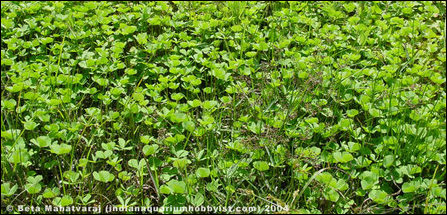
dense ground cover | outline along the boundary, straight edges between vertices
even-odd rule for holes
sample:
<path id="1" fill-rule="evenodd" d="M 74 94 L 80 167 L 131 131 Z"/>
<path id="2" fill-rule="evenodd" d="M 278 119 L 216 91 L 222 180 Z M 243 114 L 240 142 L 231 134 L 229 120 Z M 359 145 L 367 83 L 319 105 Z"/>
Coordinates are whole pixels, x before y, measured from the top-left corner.
<path id="1" fill-rule="evenodd" d="M 274 212 L 280 206 L 292 213 L 446 213 L 446 93 L 445 2 L 126 2 L 13 2 L 1 1 L 1 211 L 18 211 L 17 205 L 34 206 L 124 205 L 129 206 L 259 206 L 257 213 Z"/>

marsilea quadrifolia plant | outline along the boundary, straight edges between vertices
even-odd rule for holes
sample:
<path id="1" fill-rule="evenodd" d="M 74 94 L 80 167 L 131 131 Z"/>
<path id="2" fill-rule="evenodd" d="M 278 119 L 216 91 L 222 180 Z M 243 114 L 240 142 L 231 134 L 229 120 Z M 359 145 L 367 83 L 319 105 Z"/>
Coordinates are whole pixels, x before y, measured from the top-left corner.
<path id="1" fill-rule="evenodd" d="M 18 204 L 30 207 L 60 207 L 82 206 L 151 207 L 172 206 L 257 207 L 255 213 L 446 213 L 446 5 L 444 1 L 406 2 L 191 2 L 43 2 L 1 1 L 1 212 L 19 212 Z M 162 213 L 183 211 L 171 209 Z"/>

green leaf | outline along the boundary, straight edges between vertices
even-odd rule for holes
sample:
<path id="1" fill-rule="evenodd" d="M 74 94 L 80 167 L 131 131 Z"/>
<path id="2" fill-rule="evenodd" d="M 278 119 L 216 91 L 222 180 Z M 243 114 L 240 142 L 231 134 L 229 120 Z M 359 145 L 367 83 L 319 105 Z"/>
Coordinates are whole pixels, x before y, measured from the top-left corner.
<path id="1" fill-rule="evenodd" d="M 340 178 L 337 182 L 336 187 L 338 190 L 343 191 L 348 189 L 349 187 L 349 185 L 347 184 L 345 180 L 341 179 Z"/>
<path id="2" fill-rule="evenodd" d="M 46 37 L 41 39 L 42 44 L 45 44 L 43 45 L 50 43 L 54 41 L 54 39 L 50 37 Z"/>
<path id="3" fill-rule="evenodd" d="M 405 193 L 410 193 L 415 192 L 419 189 L 420 185 L 420 182 L 416 181 L 412 181 L 410 182 L 405 182 L 402 186 L 402 191 Z"/>
<path id="4" fill-rule="evenodd" d="M 132 159 L 128 161 L 128 164 L 129 166 L 134 168 L 138 170 L 138 171 L 142 171 L 143 168 L 146 167 L 146 161 L 143 159 L 141 159 L 138 163 L 138 160 L 134 159 Z"/>
<path id="5" fill-rule="evenodd" d="M 72 171 L 73 170 L 69 170 L 69 171 L 64 172 L 63 176 L 69 180 L 73 183 L 75 183 L 79 177 L 80 175 L 80 173 Z"/>
<path id="6" fill-rule="evenodd" d="M 393 164 L 394 160 L 394 155 L 388 155 L 384 157 L 383 160 L 383 166 L 386 168 L 390 167 Z"/>
<path id="7" fill-rule="evenodd" d="M 172 122 L 177 123 L 181 123 L 187 121 L 188 119 L 187 115 L 185 113 L 181 113 L 177 112 L 177 113 L 172 114 L 170 119 L 171 119 Z"/>
<path id="8" fill-rule="evenodd" d="M 218 79 L 225 81 L 227 81 L 230 75 L 230 73 L 226 73 L 224 69 L 220 68 L 216 68 L 216 69 L 211 70 L 211 75 L 212 75 Z"/>
<path id="9" fill-rule="evenodd" d="M 8 197 L 14 195 L 17 190 L 18 186 L 16 185 L 15 185 L 11 187 L 9 186 L 11 185 L 8 181 L 7 183 L 3 183 L 1 186 L 1 193 L 2 197 L 4 196 Z"/>
<path id="10" fill-rule="evenodd" d="M 178 169 L 183 169 L 189 164 L 191 164 L 191 161 L 189 159 L 183 158 L 178 159 L 174 160 L 173 165 L 175 167 L 180 168 Z"/>
<path id="11" fill-rule="evenodd" d="M 331 174 L 327 172 L 322 172 L 324 173 L 318 174 L 315 179 L 321 183 L 325 184 L 325 185 L 333 188 L 337 188 L 337 181 Z"/>
<path id="12" fill-rule="evenodd" d="M 169 195 L 168 197 L 163 200 L 163 206 L 165 209 L 163 212 L 163 213 L 168 214 L 180 214 L 183 212 L 184 214 L 184 212 L 181 208 L 186 205 L 186 198 L 182 195 Z"/>
<path id="13" fill-rule="evenodd" d="M 379 181 L 379 177 L 377 174 L 370 171 L 364 171 L 360 176 L 361 181 L 361 185 L 364 190 L 368 190 L 373 188 Z"/>
<path id="14" fill-rule="evenodd" d="M 2 131 L 1 132 L 1 137 L 6 139 L 8 140 L 12 140 L 13 138 L 17 138 L 21 132 L 21 130 L 17 129 L 8 129 L 10 130 Z"/>
<path id="15" fill-rule="evenodd" d="M 211 101 L 205 101 L 202 103 L 202 107 L 207 110 L 209 110 L 213 108 L 218 105 L 218 102 L 213 100 Z"/>
<path id="16" fill-rule="evenodd" d="M 199 177 L 204 178 L 209 176 L 210 174 L 210 169 L 206 168 L 198 168 L 196 171 L 196 175 Z"/>
<path id="17" fill-rule="evenodd" d="M 172 191 L 170 187 L 166 185 L 161 185 L 160 188 L 160 193 L 165 194 L 171 194 Z"/>
<path id="18" fill-rule="evenodd" d="M 11 110 L 15 108 L 17 103 L 14 99 L 11 99 L 7 100 L 2 100 L 1 104 L 2 106 L 3 108 L 3 106 L 6 107 L 6 108 Z"/>
<path id="19" fill-rule="evenodd" d="M 115 177 L 114 175 L 107 171 L 99 171 L 101 172 L 94 171 L 93 174 L 95 180 L 106 183 L 109 182 L 113 181 Z"/>
<path id="20" fill-rule="evenodd" d="M 310 75 L 306 72 L 302 71 L 303 72 L 299 72 L 298 77 L 301 79 L 305 79 Z"/>
<path id="21" fill-rule="evenodd" d="M 145 156 L 146 156 L 150 155 L 155 154 L 159 147 L 157 144 L 154 144 L 150 145 L 145 145 L 143 148 L 143 152 Z"/>
<path id="22" fill-rule="evenodd" d="M 59 155 L 65 154 L 70 152 L 72 148 L 72 146 L 70 145 L 64 144 L 65 143 L 61 144 L 54 144 L 50 146 L 51 152 L 56 154 Z"/>
<path id="23" fill-rule="evenodd" d="M 123 181 L 127 181 L 131 179 L 131 174 L 126 171 L 123 171 L 118 174 L 118 178 L 119 178 Z"/>
<path id="24" fill-rule="evenodd" d="M 59 188 L 55 187 L 52 189 L 48 188 L 47 187 L 44 191 L 42 195 L 45 198 L 53 198 L 59 195 L 60 193 L 60 192 Z"/>
<path id="25" fill-rule="evenodd" d="M 137 27 L 135 26 L 128 26 L 125 24 L 121 23 L 120 25 L 121 33 L 124 35 L 126 35 L 134 33 L 137 29 Z"/>
<path id="26" fill-rule="evenodd" d="M 36 140 L 38 141 L 34 141 L 34 145 L 35 144 L 40 147 L 43 148 L 43 147 L 47 147 L 51 145 L 51 138 L 47 136 L 39 136 Z"/>
<path id="27" fill-rule="evenodd" d="M 133 75 L 137 74 L 137 70 L 131 68 L 127 68 L 125 71 L 125 73 L 129 75 Z M 137 101 L 144 100 L 144 95 L 142 98 L 136 99 Z"/>
<path id="28" fill-rule="evenodd" d="M 203 118 L 198 120 L 201 124 L 201 125 L 206 126 L 210 124 L 214 123 L 214 119 L 213 117 L 208 115 L 204 115 Z"/>
<path id="29" fill-rule="evenodd" d="M 148 135 L 143 135 L 145 136 L 140 136 L 140 141 L 145 144 L 148 144 L 149 142 L 154 140 L 153 137 Z"/>
<path id="30" fill-rule="evenodd" d="M 355 117 L 359 112 L 359 111 L 355 109 L 351 109 L 347 111 L 347 116 L 351 118 Z"/>
<path id="31" fill-rule="evenodd" d="M 24 163 L 28 162 L 30 158 L 30 155 L 27 150 L 23 149 L 17 149 L 12 152 L 8 158 L 8 162 L 15 164 Z"/>
<path id="32" fill-rule="evenodd" d="M 142 45 L 146 44 L 147 43 L 147 39 L 148 37 L 147 33 L 139 33 L 139 34 L 135 36 L 134 34 L 134 36 L 139 44 Z"/>
<path id="33" fill-rule="evenodd" d="M 56 204 L 56 205 L 60 205 L 61 207 L 65 207 L 73 204 L 73 198 L 69 195 L 65 195 L 61 198 L 58 198 L 60 197 L 54 199 L 53 202 L 57 203 Z"/>
<path id="34" fill-rule="evenodd" d="M 196 127 L 194 122 L 192 121 L 186 121 L 182 123 L 183 128 L 190 132 L 193 132 L 194 131 Z"/>
<path id="35" fill-rule="evenodd" d="M 390 23 L 393 25 L 403 25 L 404 23 L 404 19 L 402 18 L 396 17 L 394 17 L 390 19 Z"/>
<path id="36" fill-rule="evenodd" d="M 381 190 L 372 190 L 369 194 L 368 196 L 375 202 L 379 203 L 380 204 L 386 204 L 389 200 L 388 194 L 385 192 Z"/>
<path id="37" fill-rule="evenodd" d="M 192 107 L 199 107 L 202 103 L 200 100 L 196 99 L 195 99 L 191 101 L 186 102 Z"/>
<path id="38" fill-rule="evenodd" d="M 220 185 L 218 180 L 213 180 L 213 181 L 209 183 L 206 185 L 206 189 L 211 192 L 217 192 L 218 190 L 218 188 L 221 184 Z"/>
<path id="39" fill-rule="evenodd" d="M 24 128 L 27 130 L 34 130 L 38 125 L 38 124 L 32 121 L 26 121 L 24 124 Z"/>
<path id="40" fill-rule="evenodd" d="M 350 119 L 341 119 L 339 123 L 340 127 L 345 130 L 346 130 L 350 129 L 351 123 L 352 125 L 352 120 Z"/>
<path id="41" fill-rule="evenodd" d="M 264 123 L 261 121 L 256 122 L 258 123 L 252 122 L 246 127 L 249 129 L 249 130 L 258 135 L 264 132 L 265 130 Z"/>
<path id="42" fill-rule="evenodd" d="M 348 13 L 349 13 L 353 12 L 356 8 L 356 5 L 353 3 L 349 3 L 347 4 L 343 4 L 343 6 Z"/>
<path id="43" fill-rule="evenodd" d="M 25 190 L 30 194 L 35 194 L 40 192 L 42 187 L 40 183 L 40 181 L 44 178 L 40 175 L 38 175 L 34 177 L 33 176 L 29 176 L 27 179 L 28 184 L 25 184 Z"/>
<path id="44" fill-rule="evenodd" d="M 371 116 L 376 117 L 380 117 L 382 113 L 381 111 L 375 108 L 371 108 L 370 110 L 369 108 L 369 114 L 370 112 Z"/>
<path id="45" fill-rule="evenodd" d="M 239 32 L 243 30 L 243 29 L 241 25 L 235 25 L 231 27 L 231 30 L 235 32 Z"/>
<path id="46" fill-rule="evenodd" d="M 246 53 L 246 56 L 250 58 L 254 57 L 254 55 L 255 57 L 257 53 L 258 52 L 250 51 Z"/>
<path id="47" fill-rule="evenodd" d="M 186 183 L 182 181 L 172 180 L 168 182 L 167 185 L 172 191 L 173 193 L 177 193 L 182 194 L 186 192 Z"/>
<path id="48" fill-rule="evenodd" d="M 186 96 L 182 93 L 173 93 L 171 96 L 172 99 L 176 101 L 178 101 L 185 97 Z"/>
<path id="49" fill-rule="evenodd" d="M 201 193 L 197 193 L 194 197 L 190 196 L 189 197 L 190 200 L 188 201 L 195 207 L 201 206 L 204 203 L 205 199 L 203 198 L 205 198 L 203 194 Z"/>
<path id="50" fill-rule="evenodd" d="M 346 163 L 354 159 L 351 153 L 347 152 L 335 152 L 333 153 L 334 159 L 337 161 L 335 162 Z"/>
<path id="51" fill-rule="evenodd" d="M 269 170 L 269 164 L 267 162 L 263 161 L 257 161 L 253 162 L 253 167 L 262 172 L 262 171 L 266 171 Z"/>
<path id="52" fill-rule="evenodd" d="M 26 184 L 25 186 L 25 190 L 30 194 L 35 194 L 40 192 L 42 187 L 41 186 L 38 182 L 37 184 Z"/>
<path id="53" fill-rule="evenodd" d="M 328 200 L 332 201 L 333 202 L 337 202 L 339 198 L 340 195 L 338 193 L 335 189 L 326 189 L 324 193 L 323 191 L 323 196 Z"/>

